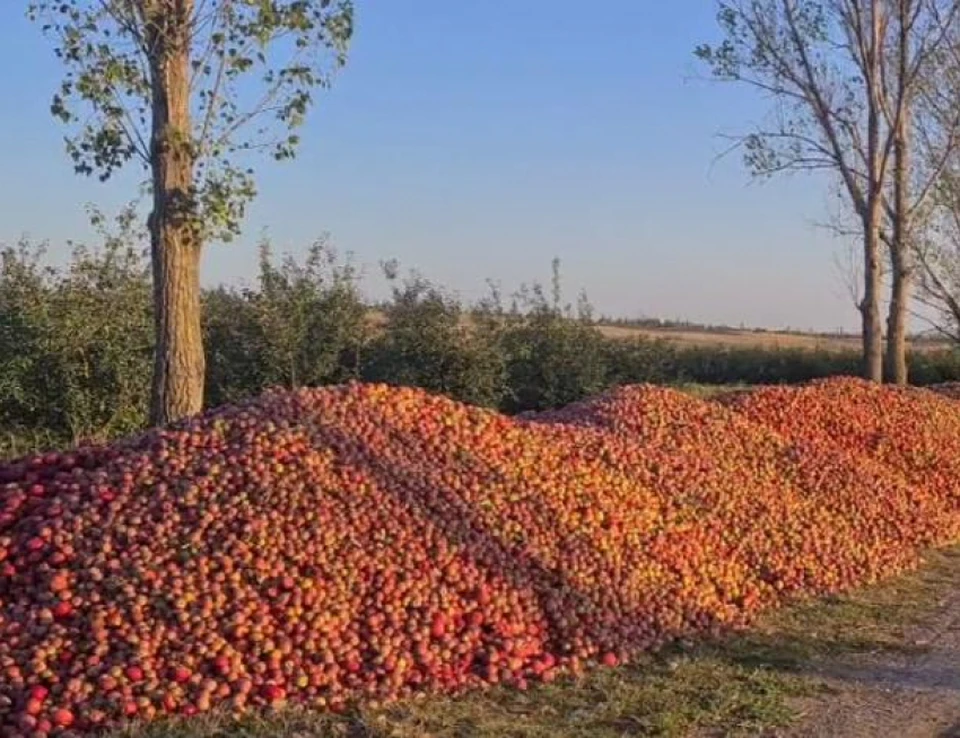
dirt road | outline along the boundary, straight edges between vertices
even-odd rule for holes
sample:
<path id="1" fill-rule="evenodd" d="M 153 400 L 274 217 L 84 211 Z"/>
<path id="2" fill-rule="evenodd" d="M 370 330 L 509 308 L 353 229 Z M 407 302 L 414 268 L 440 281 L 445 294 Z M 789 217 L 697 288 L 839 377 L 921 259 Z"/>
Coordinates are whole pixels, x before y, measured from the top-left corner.
<path id="1" fill-rule="evenodd" d="M 826 685 L 826 694 L 800 705 L 805 717 L 795 727 L 782 735 L 801 738 L 960 738 L 960 589 L 954 581 L 954 589 L 944 593 L 936 608 L 919 623 L 906 629 L 902 649 L 871 653 L 849 654 L 816 666 L 812 670 Z"/>

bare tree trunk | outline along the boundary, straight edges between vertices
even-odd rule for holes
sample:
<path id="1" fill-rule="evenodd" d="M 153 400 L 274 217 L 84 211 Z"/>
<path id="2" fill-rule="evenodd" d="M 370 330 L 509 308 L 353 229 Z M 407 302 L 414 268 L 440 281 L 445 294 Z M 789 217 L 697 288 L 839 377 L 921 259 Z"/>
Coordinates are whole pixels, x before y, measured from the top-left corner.
<path id="1" fill-rule="evenodd" d="M 871 0 L 869 7 L 869 42 L 865 44 L 863 66 L 867 92 L 867 178 L 862 213 L 864 248 L 864 290 L 861 305 L 863 352 L 863 372 L 866 379 L 882 383 L 883 357 L 879 296 L 881 280 L 880 267 L 880 238 L 884 173 L 886 159 L 882 152 L 881 133 L 882 86 L 881 67 L 882 30 L 885 20 L 879 0 Z"/>
<path id="2" fill-rule="evenodd" d="M 912 286 L 913 270 L 910 239 L 909 206 L 907 194 L 909 170 L 908 165 L 908 144 L 904 130 L 897 132 L 895 147 L 895 164 L 893 237 L 890 246 L 891 268 L 891 297 L 887 322 L 887 381 L 904 386 L 908 381 L 908 370 L 906 354 L 907 314 Z"/>
<path id="3" fill-rule="evenodd" d="M 906 352 L 907 317 L 912 278 L 909 187 L 910 167 L 909 126 L 911 109 L 907 78 L 908 72 L 909 42 L 907 27 L 913 4 L 908 0 L 899 0 L 898 7 L 899 38 L 898 43 L 898 112 L 895 123 L 894 140 L 894 204 L 892 242 L 890 246 L 891 270 L 891 297 L 887 321 L 887 381 L 900 385 L 907 385 L 908 375 Z"/>
<path id="4" fill-rule="evenodd" d="M 876 382 L 882 382 L 883 360 L 882 339 L 882 325 L 879 301 L 880 285 L 880 211 L 878 203 L 871 206 L 871 211 L 864 220 L 864 291 L 860 309 L 862 318 L 863 366 L 864 378 Z"/>
<path id="5" fill-rule="evenodd" d="M 149 35 L 153 107 L 151 151 L 153 206 L 150 222 L 154 290 L 156 346 L 150 421 L 155 425 L 165 424 L 199 412 L 203 404 L 205 365 L 202 341 L 199 269 L 201 245 L 197 230 L 195 203 L 193 198 L 194 170 L 190 108 L 190 34 L 194 0 L 159 0 L 151 5 L 146 28 Z"/>
<path id="6" fill-rule="evenodd" d="M 908 382 L 908 369 L 906 347 L 906 336 L 907 332 L 906 319 L 912 285 L 912 275 L 904 260 L 907 255 L 898 253 L 892 256 L 892 275 L 891 298 L 888 319 L 887 350 L 887 377 L 889 382 L 905 386 Z"/>

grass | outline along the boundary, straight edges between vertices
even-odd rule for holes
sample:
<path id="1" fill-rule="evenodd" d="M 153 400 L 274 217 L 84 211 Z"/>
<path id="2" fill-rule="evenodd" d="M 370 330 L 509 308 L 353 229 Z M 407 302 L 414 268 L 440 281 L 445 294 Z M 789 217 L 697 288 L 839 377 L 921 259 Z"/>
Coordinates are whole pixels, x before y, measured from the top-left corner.
<path id="1" fill-rule="evenodd" d="M 160 722 L 144 727 L 131 726 L 111 738 L 427 738 L 434 737 L 479 738 L 604 738 L 628 735 L 668 736 L 757 735 L 802 718 L 800 707 L 828 697 L 829 691 L 818 669 L 858 655 L 923 651 L 923 646 L 907 642 L 906 631 L 931 616 L 946 595 L 960 587 L 960 548 L 931 553 L 918 572 L 844 595 L 800 603 L 765 616 L 748 631 L 711 642 L 677 644 L 630 667 L 593 672 L 578 679 L 533 687 L 526 691 L 497 688 L 456 697 L 430 697 L 382 707 L 359 707 L 342 716 L 294 710 L 251 716 L 238 720 L 215 714 L 186 722 Z"/>

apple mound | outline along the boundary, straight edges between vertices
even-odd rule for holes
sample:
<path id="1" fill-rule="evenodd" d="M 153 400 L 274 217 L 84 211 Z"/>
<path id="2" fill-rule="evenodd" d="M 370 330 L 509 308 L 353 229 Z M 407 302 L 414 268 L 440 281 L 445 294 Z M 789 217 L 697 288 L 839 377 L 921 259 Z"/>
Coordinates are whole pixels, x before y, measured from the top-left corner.
<path id="1" fill-rule="evenodd" d="M 960 425 L 960 407 L 936 396 L 879 388 L 874 402 L 861 384 L 839 380 L 799 390 L 813 418 L 799 417 L 799 401 L 775 424 L 765 417 L 781 396 L 764 389 L 732 408 L 651 386 L 628 387 L 561 410 L 514 419 L 411 389 L 355 384 L 323 389 L 273 393 L 110 446 L 39 456 L 0 467 L 0 736 L 88 734 L 125 721 L 224 709 L 236 713 L 290 702 L 338 711 L 354 699 L 383 700 L 504 683 L 522 687 L 596 664 L 615 665 L 670 640 L 744 625 L 757 613 L 795 596 L 839 591 L 911 568 L 925 547 L 957 540 L 960 529 L 953 489 L 943 480 L 920 484 L 876 450 L 874 435 L 830 444 L 820 433 L 791 432 L 795 424 L 829 428 L 834 412 L 893 434 L 888 405 L 920 413 L 918 440 Z"/>
<path id="2" fill-rule="evenodd" d="M 858 464 L 881 465 L 917 490 L 917 494 L 950 508 L 960 507 L 960 410 L 954 395 L 958 386 L 951 383 L 930 389 L 882 386 L 859 379 L 845 378 L 817 381 L 805 386 L 767 387 L 731 398 L 725 404 L 753 422 L 766 426 L 789 440 L 818 450 L 838 449 L 857 459 Z"/>

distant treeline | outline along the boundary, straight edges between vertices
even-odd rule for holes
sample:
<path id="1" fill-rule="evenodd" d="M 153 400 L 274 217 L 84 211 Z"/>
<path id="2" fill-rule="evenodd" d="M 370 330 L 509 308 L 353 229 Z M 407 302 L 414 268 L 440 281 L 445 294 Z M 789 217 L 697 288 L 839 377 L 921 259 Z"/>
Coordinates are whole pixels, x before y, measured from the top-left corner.
<path id="1" fill-rule="evenodd" d="M 204 291 L 207 404 L 213 406 L 253 396 L 272 386 L 315 386 L 357 379 L 414 385 L 510 413 L 561 406 L 616 384 L 640 382 L 722 384 L 794 383 L 825 376 L 859 373 L 857 351 L 723 347 L 673 343 L 644 337 L 607 339 L 599 330 L 585 297 L 574 306 L 562 303 L 556 263 L 551 287 L 534 284 L 505 299 L 495 290 L 479 304 L 466 306 L 445 290 L 413 274 L 403 278 L 390 269 L 393 290 L 377 321 L 370 321 L 371 305 L 360 292 L 357 270 L 321 243 L 300 260 L 276 258 L 264 247 L 257 284 L 248 288 L 220 287 Z M 112 238 L 97 252 L 77 247 L 67 267 L 53 268 L 45 262 L 43 250 L 27 244 L 0 253 L 0 454 L 8 455 L 83 441 L 109 439 L 141 429 L 147 418 L 153 330 L 149 268 L 140 251 Z M 922 385 L 960 379 L 960 360 L 954 352 L 925 352 L 912 356 L 912 381 Z"/>

